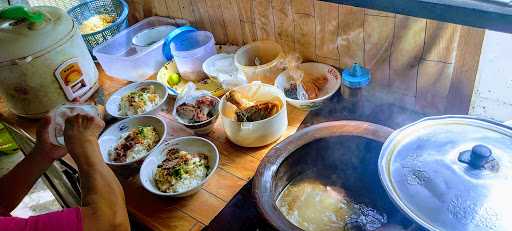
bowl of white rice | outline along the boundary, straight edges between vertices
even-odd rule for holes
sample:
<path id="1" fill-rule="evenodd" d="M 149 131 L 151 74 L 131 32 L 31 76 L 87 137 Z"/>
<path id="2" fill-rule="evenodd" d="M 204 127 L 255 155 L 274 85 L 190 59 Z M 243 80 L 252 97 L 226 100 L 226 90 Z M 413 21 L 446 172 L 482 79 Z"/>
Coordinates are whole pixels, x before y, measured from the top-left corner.
<path id="1" fill-rule="evenodd" d="M 150 192 L 160 196 L 182 197 L 191 195 L 199 191 L 203 185 L 215 171 L 218 165 L 219 157 L 219 153 L 215 145 L 208 140 L 200 137 L 192 136 L 187 136 L 174 139 L 163 143 L 156 148 L 144 161 L 141 167 L 139 176 L 143 187 Z"/>
<path id="2" fill-rule="evenodd" d="M 127 118 L 139 115 L 154 115 L 163 107 L 168 95 L 164 85 L 158 81 L 148 80 L 146 81 L 136 82 L 119 89 L 110 96 L 106 104 L 106 111 L 115 118 Z"/>
<path id="3" fill-rule="evenodd" d="M 141 115 L 125 119 L 114 124 L 104 131 L 99 138 L 98 143 L 105 163 L 115 170 L 128 170 L 127 167 L 138 168 L 147 156 L 163 142 L 166 135 L 166 124 L 161 118 L 149 115 Z"/>

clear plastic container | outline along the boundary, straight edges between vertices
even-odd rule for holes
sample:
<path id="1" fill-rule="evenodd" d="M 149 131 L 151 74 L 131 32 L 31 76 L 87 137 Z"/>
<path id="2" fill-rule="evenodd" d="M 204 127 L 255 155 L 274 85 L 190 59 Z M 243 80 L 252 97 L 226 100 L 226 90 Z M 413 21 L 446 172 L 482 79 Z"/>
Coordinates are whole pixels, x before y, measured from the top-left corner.
<path id="1" fill-rule="evenodd" d="M 171 52 L 176 62 L 178 70 L 184 79 L 192 81 L 197 81 L 206 78 L 206 74 L 203 72 L 202 67 L 203 62 L 210 57 L 216 54 L 214 35 L 207 31 L 197 31 L 181 35 L 171 42 Z"/>
<path id="2" fill-rule="evenodd" d="M 171 25 L 174 22 L 168 18 L 154 16 L 143 20 L 123 31 L 104 43 L 94 48 L 93 53 L 101 64 L 105 72 L 109 75 L 120 79 L 137 82 L 142 81 L 158 71 L 166 62 L 162 52 L 162 46 L 164 41 L 164 37 L 159 41 L 147 47 L 137 46 L 132 43 L 132 39 L 138 34 L 152 28 Z"/>

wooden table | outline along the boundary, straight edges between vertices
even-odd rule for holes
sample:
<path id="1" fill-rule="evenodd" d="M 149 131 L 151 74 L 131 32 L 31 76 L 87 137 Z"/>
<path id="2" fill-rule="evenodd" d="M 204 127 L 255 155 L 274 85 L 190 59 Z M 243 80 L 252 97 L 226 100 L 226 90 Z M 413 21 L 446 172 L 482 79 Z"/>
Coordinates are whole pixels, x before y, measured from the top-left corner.
<path id="1" fill-rule="evenodd" d="M 220 154 L 219 168 L 197 194 L 183 198 L 169 198 L 156 196 L 145 190 L 142 186 L 137 175 L 128 178 L 118 177 L 125 191 L 127 206 L 130 214 L 143 224 L 154 230 L 199 230 L 210 222 L 239 190 L 245 184 L 252 178 L 260 161 L 276 142 L 273 144 L 258 148 L 244 148 L 231 143 L 226 137 L 219 119 L 213 132 L 204 137 L 213 142 L 219 150 Z M 17 126 L 34 136 L 37 121 L 17 117 L 8 111 L 4 102 L 0 97 L 0 118 Z M 288 127 L 281 140 L 294 133 L 308 113 L 288 105 Z M 106 98 L 128 82 L 120 80 L 107 76 L 98 64 L 100 72 L 99 83 L 105 94 Z M 174 138 L 193 134 L 191 132 L 174 121 L 170 115 L 166 113 L 158 114 L 167 120 L 170 131 L 170 136 Z M 171 109 L 175 100 L 169 100 L 169 105 Z"/>

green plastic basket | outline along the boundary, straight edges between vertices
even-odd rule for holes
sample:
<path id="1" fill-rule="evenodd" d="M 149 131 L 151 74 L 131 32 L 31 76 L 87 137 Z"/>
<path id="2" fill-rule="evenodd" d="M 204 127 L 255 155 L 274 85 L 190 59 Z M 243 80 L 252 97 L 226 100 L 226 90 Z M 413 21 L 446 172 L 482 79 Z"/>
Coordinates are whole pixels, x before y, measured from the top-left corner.
<path id="1" fill-rule="evenodd" d="M 99 31 L 87 34 L 81 34 L 91 54 L 94 47 L 106 41 L 114 36 L 121 31 L 128 27 L 128 22 L 127 18 L 128 12 L 128 6 L 126 2 L 122 0 L 91 0 L 89 1 L 83 2 L 75 6 L 68 10 L 68 13 L 75 21 L 79 25 L 91 17 L 96 15 L 105 14 L 111 16 L 115 16 L 116 20 L 110 25 Z"/>

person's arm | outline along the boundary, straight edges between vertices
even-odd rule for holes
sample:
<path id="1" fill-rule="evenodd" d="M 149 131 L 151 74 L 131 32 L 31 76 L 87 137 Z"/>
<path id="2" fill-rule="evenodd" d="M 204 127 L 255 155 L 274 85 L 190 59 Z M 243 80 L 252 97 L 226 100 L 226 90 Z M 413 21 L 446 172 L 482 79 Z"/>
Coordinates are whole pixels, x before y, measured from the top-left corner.
<path id="1" fill-rule="evenodd" d="M 49 143 L 48 128 L 51 121 L 49 118 L 42 119 L 37 131 L 37 142 L 32 152 L 4 176 L 0 178 L 0 214 L 8 214 L 16 208 L 16 207 L 31 189 L 35 183 L 55 160 L 60 158 L 66 154 L 66 149 Z"/>
<path id="2" fill-rule="evenodd" d="M 82 196 L 82 219 L 85 231 L 92 230 L 128 230 L 130 229 L 123 190 L 118 180 L 111 170 L 107 167 L 102 158 L 97 140 L 98 136 L 104 125 L 103 121 L 95 117 L 84 115 L 79 115 L 68 118 L 66 121 L 64 133 L 65 141 L 68 151 L 77 164 L 80 177 Z"/>

